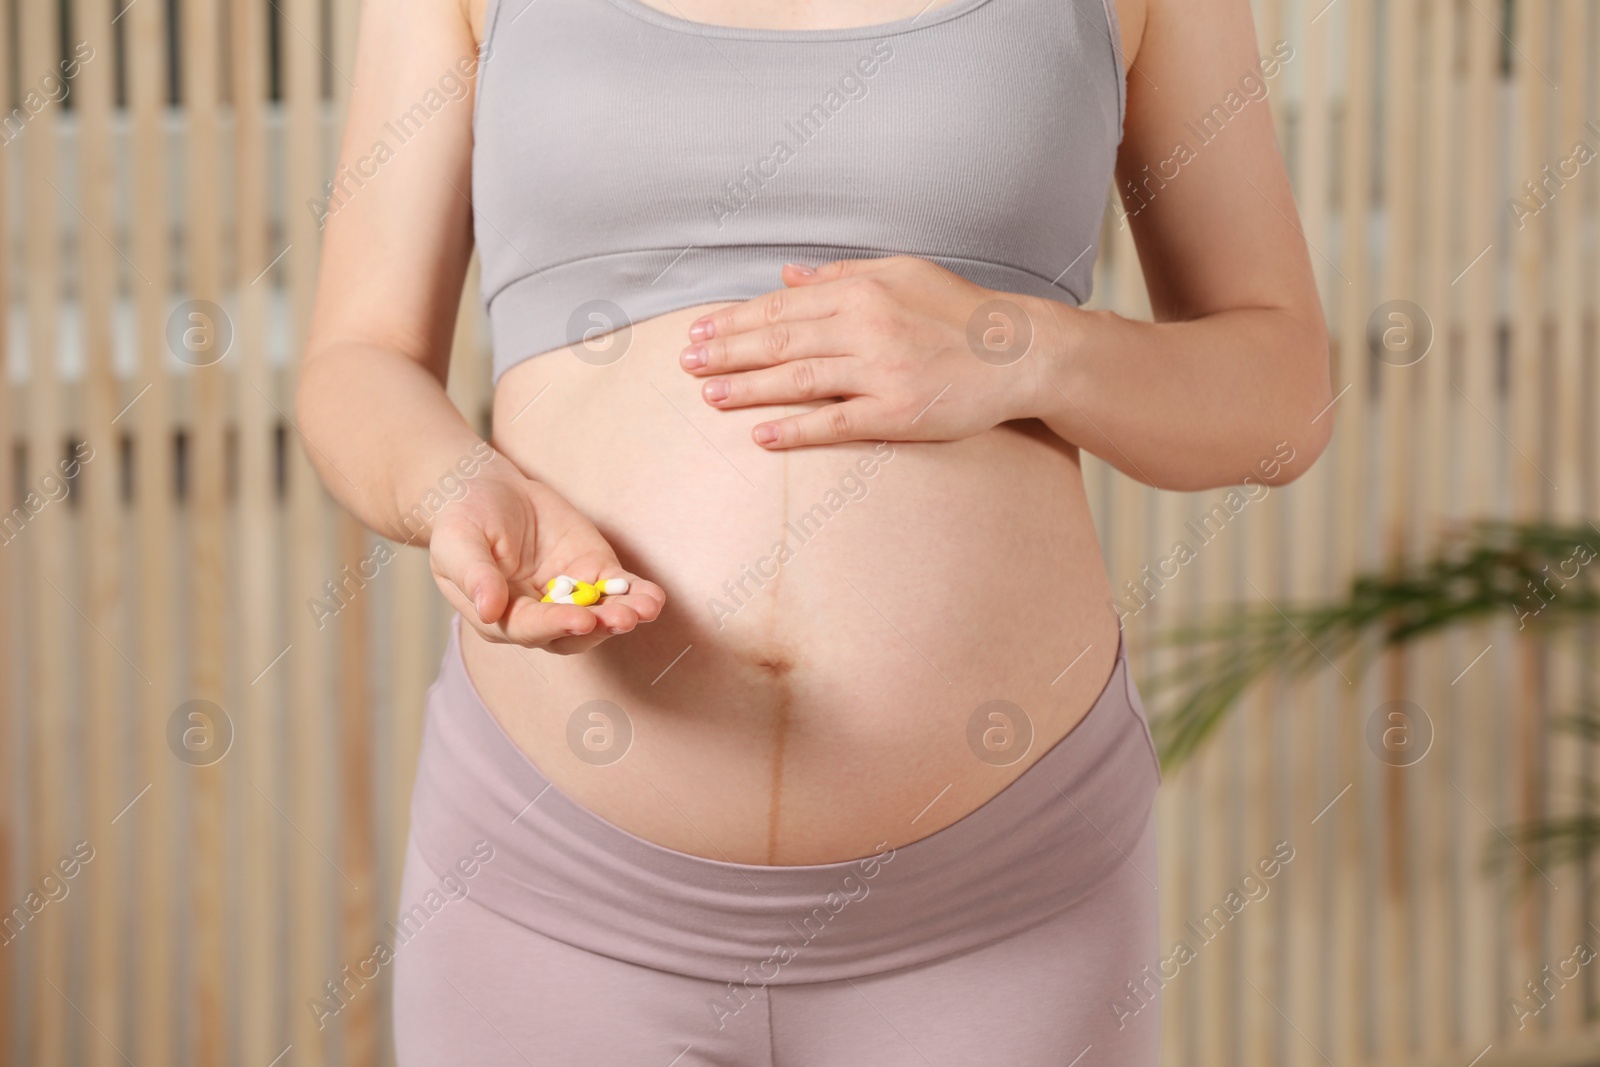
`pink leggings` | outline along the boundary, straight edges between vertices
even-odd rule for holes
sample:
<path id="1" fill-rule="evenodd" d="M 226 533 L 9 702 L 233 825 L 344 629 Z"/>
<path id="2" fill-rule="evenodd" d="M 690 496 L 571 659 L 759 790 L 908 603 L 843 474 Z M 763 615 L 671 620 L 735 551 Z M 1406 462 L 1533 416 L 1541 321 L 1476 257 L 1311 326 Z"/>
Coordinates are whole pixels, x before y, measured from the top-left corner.
<path id="1" fill-rule="evenodd" d="M 1136 999 L 1129 988 L 1158 957 L 1153 796 L 1159 777 L 1142 708 L 1121 650 L 1110 680 L 1087 717 L 1008 788 L 962 820 L 920 841 L 855 861 L 801 868 L 724 863 L 661 848 L 601 819 L 554 788 L 508 739 L 475 694 L 453 641 L 431 693 L 394 943 L 396 1043 L 400 1067 L 491 1065 L 819 1067 L 957 1065 L 1152 1067 L 1157 1061 L 1159 1006 L 1153 990 Z"/>

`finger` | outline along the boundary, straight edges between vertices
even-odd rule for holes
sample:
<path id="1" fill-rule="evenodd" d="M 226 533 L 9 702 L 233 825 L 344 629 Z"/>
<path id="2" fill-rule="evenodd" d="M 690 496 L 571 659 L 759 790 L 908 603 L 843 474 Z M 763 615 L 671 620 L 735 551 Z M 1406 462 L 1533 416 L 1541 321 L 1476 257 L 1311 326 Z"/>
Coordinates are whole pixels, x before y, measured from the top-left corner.
<path id="1" fill-rule="evenodd" d="M 839 295 L 835 287 L 821 286 L 777 289 L 746 301 L 724 307 L 699 318 L 689 327 L 690 342 L 699 342 L 760 328 L 780 322 L 795 322 L 827 317 L 837 309 Z"/>
<path id="2" fill-rule="evenodd" d="M 469 523 L 455 522 L 437 526 L 430 539 L 430 565 L 437 577 L 457 592 L 458 598 L 450 598 L 457 610 L 483 624 L 492 624 L 504 614 L 509 598 L 509 588 L 490 547 L 489 539 L 484 531 Z"/>
<path id="3" fill-rule="evenodd" d="M 639 612 L 642 621 L 652 621 L 658 617 L 664 608 L 667 598 L 664 589 L 656 583 L 625 574 L 615 576 L 626 577 L 630 583 L 628 592 L 619 597 L 610 597 L 609 600 L 627 604 Z"/>
<path id="4" fill-rule="evenodd" d="M 832 317 L 818 320 L 778 323 L 693 344 L 680 354 L 680 365 L 692 374 L 702 376 L 773 366 L 791 360 L 844 354 L 847 345 L 841 331 L 834 326 Z"/>
<path id="5" fill-rule="evenodd" d="M 591 607 L 578 609 L 585 613 L 584 626 L 570 629 L 550 639 L 544 646 L 548 651 L 563 655 L 577 655 L 591 650 L 617 634 L 629 632 L 638 624 L 638 614 L 633 608 L 611 601 L 622 601 L 623 597 L 613 595 Z"/>
<path id="6" fill-rule="evenodd" d="M 702 388 L 702 396 L 711 405 L 720 409 L 730 409 L 763 404 L 778 404 L 844 397 L 860 393 L 857 383 L 852 380 L 859 371 L 860 361 L 837 358 L 801 359 L 775 367 L 747 371 L 707 381 Z"/>
<path id="7" fill-rule="evenodd" d="M 803 284 L 832 281 L 878 272 L 901 264 L 914 257 L 896 255 L 890 256 L 859 259 L 846 259 L 833 261 L 817 267 L 813 274 L 802 278 Z"/>
<path id="8" fill-rule="evenodd" d="M 632 631 L 639 623 L 638 613 L 630 607 L 619 602 L 620 598 L 613 597 L 597 604 L 591 610 L 598 620 L 598 625 L 595 632 L 613 635 L 620 635 Z"/>
<path id="9" fill-rule="evenodd" d="M 613 636 L 606 628 L 598 628 L 590 635 L 582 637 L 562 637 L 551 642 L 545 647 L 546 651 L 559 655 L 578 655 L 588 652 L 608 640 Z"/>
<path id="10" fill-rule="evenodd" d="M 884 440 L 888 436 L 882 432 L 872 401 L 859 398 L 825 405 L 812 411 L 771 422 L 758 424 L 752 431 L 752 437 L 759 446 L 773 450 L 857 440 Z"/>
<path id="11" fill-rule="evenodd" d="M 515 597 L 498 628 L 504 641 L 529 647 L 546 647 L 569 638 L 586 637 L 596 633 L 601 639 L 608 635 L 593 612 L 582 606 L 544 602 L 532 596 Z"/>
<path id="12" fill-rule="evenodd" d="M 664 591 L 653 583 L 630 578 L 630 588 L 628 594 L 607 596 L 593 607 L 592 611 L 600 618 L 602 625 L 612 632 L 628 632 L 640 623 L 648 623 L 658 618 L 664 607 L 666 597 Z"/>

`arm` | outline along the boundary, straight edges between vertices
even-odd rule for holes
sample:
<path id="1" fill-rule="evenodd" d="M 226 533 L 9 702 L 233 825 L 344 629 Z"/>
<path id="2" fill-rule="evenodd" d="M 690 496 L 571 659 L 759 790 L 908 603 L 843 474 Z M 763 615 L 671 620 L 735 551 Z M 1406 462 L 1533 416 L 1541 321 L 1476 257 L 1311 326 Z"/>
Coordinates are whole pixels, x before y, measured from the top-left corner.
<path id="1" fill-rule="evenodd" d="M 635 579 L 628 595 L 608 598 L 592 608 L 541 603 L 545 581 L 562 572 L 587 580 L 625 575 L 610 547 L 591 524 L 548 488 L 532 480 L 481 441 L 444 392 L 454 321 L 472 244 L 470 190 L 473 91 L 478 65 L 474 17 L 458 0 L 388 0 L 363 6 L 349 116 L 325 224 L 321 269 L 297 399 L 298 424 L 313 465 L 333 496 L 367 525 L 387 537 L 427 546 L 436 583 L 461 617 L 488 639 L 576 653 L 658 615 L 665 597 L 657 586 Z M 432 94 L 445 101 L 402 143 L 388 124 Z"/>
<path id="2" fill-rule="evenodd" d="M 396 537 L 401 519 L 479 439 L 444 392 L 454 321 L 472 245 L 470 204 L 453 190 L 469 190 L 473 78 L 463 98 L 451 100 L 405 145 L 383 128 L 390 118 L 403 113 L 465 59 L 476 74 L 474 35 L 458 0 L 392 0 L 362 7 L 349 112 L 336 171 L 336 190 L 326 205 L 318 285 L 297 397 L 297 413 L 310 460 L 330 492 L 360 520 L 386 536 Z M 381 165 L 374 163 L 380 141 L 395 154 Z M 400 539 L 425 546 L 429 534 L 416 531 Z"/>
<path id="3" fill-rule="evenodd" d="M 1164 488 L 1190 490 L 1238 482 L 1245 473 L 1262 479 L 1261 462 L 1272 458 L 1279 442 L 1288 442 L 1296 458 L 1267 482 L 1285 482 L 1307 469 L 1328 442 L 1332 420 L 1326 326 L 1284 165 L 1275 142 L 1249 5 L 1241 0 L 1150 0 L 1135 62 L 1142 73 L 1128 75 L 1127 118 L 1118 164 L 1118 184 L 1141 263 L 1155 323 L 1132 321 L 1109 312 L 1083 312 L 1044 302 L 1052 325 L 1033 412 L 1059 434 L 1133 476 Z M 1238 109 L 1209 143 L 1201 143 L 1189 124 L 1225 100 Z M 1275 71 L 1280 58 L 1269 53 L 1267 71 Z"/>
<path id="4" fill-rule="evenodd" d="M 1127 122 L 1117 170 L 1124 181 L 1143 184 L 1142 197 L 1123 193 L 1157 322 L 1145 323 L 1041 299 L 986 290 L 925 261 L 902 257 L 784 268 L 786 288 L 713 314 L 693 325 L 683 368 L 706 379 L 705 399 L 717 408 L 835 398 L 844 402 L 754 427 L 757 444 L 773 449 L 856 439 L 939 440 L 968 436 L 1012 419 L 1040 418 L 1063 438 L 1157 488 L 1188 490 L 1238 483 L 1247 475 L 1277 485 L 1301 474 L 1324 448 L 1331 428 L 1326 332 L 1317 292 L 1264 99 L 1250 100 L 1211 142 L 1197 146 L 1175 176 L 1160 185 L 1145 172 L 1173 174 L 1174 146 L 1187 135 L 1185 125 L 1235 92 L 1241 100 L 1262 90 L 1247 0 L 1148 0 L 1144 19 L 1123 16 L 1125 38 L 1138 33 L 1136 72 L 1129 76 Z M 1003 366 L 972 358 L 967 325 L 996 298 L 1022 308 L 1031 342 L 1025 356 Z"/>

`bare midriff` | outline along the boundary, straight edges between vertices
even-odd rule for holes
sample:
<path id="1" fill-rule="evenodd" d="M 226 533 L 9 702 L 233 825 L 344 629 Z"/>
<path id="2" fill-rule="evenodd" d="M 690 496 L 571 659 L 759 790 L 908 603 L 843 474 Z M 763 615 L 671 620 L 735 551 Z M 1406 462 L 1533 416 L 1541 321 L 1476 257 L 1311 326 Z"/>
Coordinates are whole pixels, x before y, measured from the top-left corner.
<path id="1" fill-rule="evenodd" d="M 669 599 L 661 618 L 572 657 L 486 642 L 463 626 L 463 655 L 477 690 L 507 733 L 554 786 L 607 821 L 666 848 L 729 862 L 784 865 L 838 862 L 925 837 L 976 809 L 1019 775 L 1088 713 L 1114 666 L 1119 630 L 1087 503 L 1076 450 L 1033 420 L 1008 423 L 969 439 L 940 443 L 866 442 L 768 453 L 750 439 L 753 425 L 806 406 L 718 411 L 707 405 L 676 359 L 701 308 L 684 309 L 634 326 L 614 363 L 600 344 L 584 361 L 566 348 L 524 361 L 503 375 L 494 398 L 494 445 L 530 476 L 550 485 L 595 522 L 629 570 L 661 584 Z M 598 699 L 622 709 L 628 725 L 592 720 L 591 744 L 569 743 L 569 720 L 580 707 Z M 982 716 L 979 730 L 969 729 L 976 711 L 996 700 L 1020 708 L 1027 722 Z M 606 750 L 632 727 L 625 755 Z"/>

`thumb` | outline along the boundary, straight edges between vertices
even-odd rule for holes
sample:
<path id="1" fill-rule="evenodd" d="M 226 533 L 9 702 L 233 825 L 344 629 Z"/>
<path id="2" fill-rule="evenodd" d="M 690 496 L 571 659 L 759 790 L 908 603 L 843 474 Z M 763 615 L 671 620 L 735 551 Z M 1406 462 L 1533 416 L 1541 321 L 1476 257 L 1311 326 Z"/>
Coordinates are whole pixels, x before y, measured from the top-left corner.
<path id="1" fill-rule="evenodd" d="M 509 601 L 509 587 L 491 550 L 488 537 L 482 529 L 469 522 L 453 522 L 436 527 L 430 540 L 430 555 L 434 571 L 457 590 L 462 601 L 471 605 L 483 624 L 492 624 L 502 616 Z"/>

